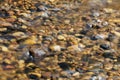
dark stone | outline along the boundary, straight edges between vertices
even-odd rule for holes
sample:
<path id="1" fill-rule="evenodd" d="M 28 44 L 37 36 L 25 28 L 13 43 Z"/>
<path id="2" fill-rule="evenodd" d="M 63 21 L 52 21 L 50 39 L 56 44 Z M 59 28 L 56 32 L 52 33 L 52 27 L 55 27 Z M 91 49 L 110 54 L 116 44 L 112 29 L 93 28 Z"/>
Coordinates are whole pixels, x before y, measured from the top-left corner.
<path id="1" fill-rule="evenodd" d="M 104 52 L 102 56 L 106 58 L 114 59 L 113 53 L 109 52 L 105 52 L 105 54 Z"/>
<path id="2" fill-rule="evenodd" d="M 29 75 L 28 75 L 30 79 L 39 80 L 39 77 L 37 75 L 31 74 Z"/>
<path id="3" fill-rule="evenodd" d="M 117 58 L 117 62 L 120 62 L 120 56 L 118 57 Z"/>
<path id="4" fill-rule="evenodd" d="M 0 10 L 0 17 L 6 17 L 4 18 L 9 17 L 9 15 L 6 10 Z"/>
<path id="5" fill-rule="evenodd" d="M 88 20 L 89 22 L 89 18 L 85 17 L 82 17 L 82 20 L 87 22 Z"/>
<path id="6" fill-rule="evenodd" d="M 86 28 L 85 26 L 86 30 L 90 30 L 91 29 L 93 25 L 91 24 L 86 24 Z"/>
<path id="7" fill-rule="evenodd" d="M 86 35 L 89 31 L 90 30 L 82 30 L 81 29 L 80 34 L 82 34 Z"/>
<path id="8" fill-rule="evenodd" d="M 85 37 L 81 35 L 80 36 L 76 36 L 81 39 Z"/>
<path id="9" fill-rule="evenodd" d="M 101 44 L 100 47 L 101 48 L 105 50 L 109 50 L 110 48 L 110 46 L 106 44 Z"/>
<path id="10" fill-rule="evenodd" d="M 99 39 L 95 36 L 91 36 L 90 39 L 93 40 L 97 40 Z"/>
<path id="11" fill-rule="evenodd" d="M 90 55 L 83 55 L 81 60 L 85 62 L 89 62 L 90 58 Z"/>
<path id="12" fill-rule="evenodd" d="M 24 71 L 26 73 L 32 72 L 33 71 L 37 68 L 39 67 L 35 66 L 31 66 L 33 65 L 30 66 L 25 68 Z"/>
<path id="13" fill-rule="evenodd" d="M 80 72 L 78 73 L 82 73 L 87 72 L 81 68 L 76 68 L 76 71 Z"/>
<path id="14" fill-rule="evenodd" d="M 109 34 L 107 39 L 105 40 L 112 41 L 115 39 L 115 35 L 113 34 Z"/>
<path id="15" fill-rule="evenodd" d="M 70 66 L 71 65 L 65 62 L 60 62 L 62 63 L 58 63 L 58 64 L 60 67 L 61 68 L 64 70 L 69 70 Z"/>

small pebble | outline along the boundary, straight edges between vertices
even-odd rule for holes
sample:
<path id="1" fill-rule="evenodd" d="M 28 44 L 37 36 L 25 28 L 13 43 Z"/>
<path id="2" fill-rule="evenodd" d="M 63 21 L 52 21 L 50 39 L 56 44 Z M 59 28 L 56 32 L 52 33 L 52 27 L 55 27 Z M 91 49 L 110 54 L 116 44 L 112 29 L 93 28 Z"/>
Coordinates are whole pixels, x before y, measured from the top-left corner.
<path id="1" fill-rule="evenodd" d="M 107 44 L 101 44 L 100 47 L 105 50 L 109 50 L 110 48 L 111 47 Z"/>
<path id="2" fill-rule="evenodd" d="M 57 45 L 50 45 L 50 47 L 49 47 L 51 51 L 61 51 L 61 46 Z"/>

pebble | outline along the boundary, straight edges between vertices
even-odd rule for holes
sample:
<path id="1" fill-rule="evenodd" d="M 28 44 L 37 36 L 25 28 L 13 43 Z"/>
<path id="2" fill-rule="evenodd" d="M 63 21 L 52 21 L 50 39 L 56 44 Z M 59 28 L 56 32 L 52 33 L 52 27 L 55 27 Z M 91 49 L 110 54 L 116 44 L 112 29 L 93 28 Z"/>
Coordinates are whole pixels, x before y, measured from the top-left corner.
<path id="1" fill-rule="evenodd" d="M 24 69 L 25 65 L 25 61 L 23 60 L 19 60 L 18 65 L 19 63 L 19 68 L 20 68 Z"/>
<path id="2" fill-rule="evenodd" d="M 27 29 L 28 26 L 23 25 L 21 26 L 23 29 Z"/>
<path id="3" fill-rule="evenodd" d="M 42 77 L 46 79 L 50 79 L 51 78 L 51 74 L 53 73 L 50 72 L 46 72 L 42 74 Z"/>
<path id="4" fill-rule="evenodd" d="M 77 52 L 82 51 L 82 48 L 78 45 L 73 45 L 71 46 L 70 46 L 66 49 L 69 51 L 79 51 Z"/>
<path id="5" fill-rule="evenodd" d="M 107 23 L 106 21 L 101 24 L 104 26 L 108 26 L 108 21 Z"/>
<path id="6" fill-rule="evenodd" d="M 111 8 L 104 8 L 103 10 L 107 13 L 113 13 L 115 11 Z"/>
<path id="7" fill-rule="evenodd" d="M 113 41 L 115 39 L 115 35 L 113 34 L 109 34 L 107 38 L 108 41 Z"/>
<path id="8" fill-rule="evenodd" d="M 31 15 L 28 13 L 22 13 L 18 14 L 21 15 L 27 18 L 31 18 Z"/>
<path id="9" fill-rule="evenodd" d="M 5 59 L 4 58 L 3 63 L 10 64 L 11 64 L 11 63 L 10 59 Z"/>
<path id="10" fill-rule="evenodd" d="M 40 15 L 43 17 L 47 17 L 45 18 L 49 17 L 49 12 L 45 11 L 47 12 L 44 12 Z"/>
<path id="11" fill-rule="evenodd" d="M 86 30 L 90 30 L 91 29 L 93 25 L 89 23 L 90 24 L 86 24 Z"/>
<path id="12" fill-rule="evenodd" d="M 22 43 L 25 44 L 30 45 L 38 43 L 37 42 L 36 37 L 35 36 L 31 36 L 31 37 L 27 39 Z"/>
<path id="13" fill-rule="evenodd" d="M 3 21 L 0 21 L 0 26 L 6 27 L 10 26 L 11 28 L 13 25 L 11 23 Z"/>
<path id="14" fill-rule="evenodd" d="M 102 56 L 106 58 L 110 58 L 113 59 L 114 57 L 112 52 L 105 52 Z"/>
<path id="15" fill-rule="evenodd" d="M 109 50 L 110 48 L 111 47 L 107 44 L 101 44 L 100 47 L 105 50 Z"/>
<path id="16" fill-rule="evenodd" d="M 64 22 L 65 24 L 69 24 L 70 22 L 70 20 L 65 20 Z"/>
<path id="17" fill-rule="evenodd" d="M 0 32 L 7 31 L 7 28 L 0 28 Z"/>
<path id="18" fill-rule="evenodd" d="M 75 74 L 74 72 L 72 76 L 77 77 L 81 76 L 80 75 L 80 73 L 79 72 L 75 72 Z"/>
<path id="19" fill-rule="evenodd" d="M 98 12 L 94 12 L 92 15 L 95 17 L 99 17 L 100 15 L 100 13 Z"/>
<path id="20" fill-rule="evenodd" d="M 1 51 L 5 52 L 9 52 L 9 50 L 6 46 L 0 45 L 0 47 Z"/>
<path id="21" fill-rule="evenodd" d="M 20 32 L 14 32 L 12 35 L 16 37 L 19 37 L 23 38 L 21 37 L 25 38 L 28 36 L 24 34 L 26 33 Z"/>
<path id="22" fill-rule="evenodd" d="M 116 31 L 112 31 L 110 32 L 114 34 L 118 37 L 120 37 L 120 33 Z"/>
<path id="23" fill-rule="evenodd" d="M 113 68 L 113 64 L 111 63 L 108 63 L 104 64 L 104 69 L 109 70 L 111 70 Z"/>
<path id="24" fill-rule="evenodd" d="M 57 45 L 50 45 L 49 48 L 51 51 L 61 51 L 61 46 Z"/>
<path id="25" fill-rule="evenodd" d="M 103 34 L 96 34 L 98 35 L 94 35 L 90 38 L 93 40 L 105 39 L 107 37 Z"/>
<path id="26" fill-rule="evenodd" d="M 46 54 L 46 52 L 44 50 L 40 49 L 35 49 L 34 51 L 36 55 L 41 56 Z"/>
<path id="27" fill-rule="evenodd" d="M 66 38 L 62 35 L 58 35 L 57 38 L 59 40 L 64 40 L 65 42 Z"/>
<path id="28" fill-rule="evenodd" d="M 39 73 L 34 73 L 32 72 L 28 74 L 29 78 L 32 79 L 38 80 L 41 76 L 41 74 Z"/>

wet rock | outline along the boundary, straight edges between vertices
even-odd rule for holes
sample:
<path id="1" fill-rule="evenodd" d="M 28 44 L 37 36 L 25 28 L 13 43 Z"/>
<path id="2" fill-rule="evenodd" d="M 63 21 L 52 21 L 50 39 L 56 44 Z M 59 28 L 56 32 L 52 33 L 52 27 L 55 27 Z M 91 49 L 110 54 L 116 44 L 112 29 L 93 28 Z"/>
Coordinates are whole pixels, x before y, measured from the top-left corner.
<path id="1" fill-rule="evenodd" d="M 120 19 L 109 19 L 109 22 L 118 23 L 120 22 Z"/>
<path id="2" fill-rule="evenodd" d="M 4 68 L 2 69 L 7 70 L 11 70 L 16 68 L 12 65 L 6 65 L 2 67 Z"/>
<path id="3" fill-rule="evenodd" d="M 107 40 L 109 41 L 113 41 L 115 39 L 115 35 L 113 34 L 109 34 Z"/>
<path id="4" fill-rule="evenodd" d="M 28 74 L 28 77 L 31 79 L 40 80 L 38 79 L 42 76 L 41 75 L 40 73 L 32 73 L 32 72 Z"/>
<path id="5" fill-rule="evenodd" d="M 7 58 L 3 60 L 3 64 L 11 64 L 11 63 L 10 59 L 7 59 Z"/>
<path id="6" fill-rule="evenodd" d="M 53 39 L 53 37 L 49 36 L 43 36 L 43 40 L 52 41 Z"/>
<path id="7" fill-rule="evenodd" d="M 21 32 L 14 32 L 12 35 L 17 38 L 20 38 L 21 36 L 21 39 L 24 38 L 28 37 L 27 36 L 25 33 Z"/>
<path id="8" fill-rule="evenodd" d="M 42 74 L 42 78 L 49 79 L 51 78 L 51 72 L 46 72 Z"/>
<path id="9" fill-rule="evenodd" d="M 66 38 L 62 35 L 58 35 L 57 38 L 59 40 L 66 40 Z"/>
<path id="10" fill-rule="evenodd" d="M 109 52 L 105 52 L 102 56 L 106 58 L 109 58 L 113 59 L 114 58 L 113 53 Z"/>
<path id="11" fill-rule="evenodd" d="M 91 29 L 93 25 L 89 23 L 90 24 L 86 24 L 86 28 L 84 29 L 89 30 Z"/>
<path id="12" fill-rule="evenodd" d="M 109 70 L 111 70 L 113 68 L 113 64 L 111 63 L 108 63 L 104 64 L 104 69 Z"/>
<path id="13" fill-rule="evenodd" d="M 91 39 L 94 40 L 105 39 L 106 36 L 102 34 L 97 34 L 99 35 L 95 35 L 91 36 Z"/>
<path id="14" fill-rule="evenodd" d="M 82 51 L 83 48 L 78 45 L 73 45 L 71 46 L 70 46 L 66 49 L 69 51 L 78 51 L 76 52 Z"/>
<path id="15" fill-rule="evenodd" d="M 6 27 L 10 26 L 11 28 L 13 25 L 11 23 L 3 21 L 0 21 L 0 26 Z"/>
<path id="16" fill-rule="evenodd" d="M 18 18 L 18 21 L 24 24 L 24 25 L 31 26 L 30 22 L 28 22 L 28 21 L 21 18 Z"/>
<path id="17" fill-rule="evenodd" d="M 6 21 L 12 23 L 14 23 L 16 20 L 16 16 L 11 16 L 11 18 L 7 18 Z"/>
<path id="18" fill-rule="evenodd" d="M 21 13 L 18 15 L 23 16 L 27 18 L 31 18 L 31 15 L 28 13 Z"/>
<path id="19" fill-rule="evenodd" d="M 17 63 L 19 64 L 19 68 L 24 69 L 25 65 L 25 61 L 23 60 L 21 60 Z"/>
<path id="20" fill-rule="evenodd" d="M 116 11 L 111 8 L 104 8 L 104 11 L 107 13 L 114 13 L 112 12 Z"/>
<path id="21" fill-rule="evenodd" d="M 35 64 L 30 62 L 30 63 L 27 64 L 24 69 L 24 72 L 28 74 L 30 72 L 34 71 L 36 71 L 34 70 L 38 68 Z"/>
<path id="22" fill-rule="evenodd" d="M 44 11 L 49 9 L 45 6 L 40 5 L 40 6 L 37 7 L 37 11 Z"/>
<path id="23" fill-rule="evenodd" d="M 60 67 L 61 68 L 64 70 L 69 70 L 70 66 L 71 65 L 65 62 L 60 62 L 62 63 L 58 63 L 58 64 Z"/>
<path id="24" fill-rule="evenodd" d="M 100 15 L 100 13 L 98 12 L 93 12 L 92 16 L 93 15 L 95 17 L 99 17 Z"/>
<path id="25" fill-rule="evenodd" d="M 65 20 L 64 22 L 65 24 L 69 24 L 70 22 L 70 20 Z"/>
<path id="26" fill-rule="evenodd" d="M 57 45 L 50 45 L 49 48 L 51 51 L 61 51 L 61 46 Z"/>
<path id="27" fill-rule="evenodd" d="M 81 68 L 76 68 L 76 72 L 77 71 L 81 74 L 85 72 L 87 72 Z"/>
<path id="28" fill-rule="evenodd" d="M 116 31 L 111 31 L 111 33 L 112 33 L 118 37 L 120 37 L 120 33 Z"/>
<path id="29" fill-rule="evenodd" d="M 72 76 L 77 77 L 81 76 L 80 75 L 80 73 L 79 72 L 75 72 L 75 74 L 74 72 Z"/>
<path id="30" fill-rule="evenodd" d="M 35 49 L 34 52 L 36 55 L 41 56 L 46 54 L 45 50 L 39 49 Z"/>
<path id="31" fill-rule="evenodd" d="M 0 32 L 3 32 L 7 30 L 7 28 L 0 28 Z"/>
<path id="32" fill-rule="evenodd" d="M 6 46 L 0 45 L 0 47 L 1 51 L 6 52 L 10 51 L 9 50 Z"/>
<path id="33" fill-rule="evenodd" d="M 110 48 L 111 47 L 107 44 L 101 44 L 100 47 L 101 48 L 105 50 L 109 50 Z"/>
<path id="34" fill-rule="evenodd" d="M 101 24 L 104 26 L 108 26 L 108 21 L 107 23 L 106 21 Z"/>
<path id="35" fill-rule="evenodd" d="M 24 44 L 33 45 L 31 44 L 36 44 L 37 43 L 36 40 L 37 42 L 36 36 L 31 36 L 31 37 L 27 39 L 22 43 Z"/>
<path id="36" fill-rule="evenodd" d="M 42 12 L 41 16 L 43 17 L 47 17 L 45 18 L 49 17 L 49 12 L 45 11 L 46 12 Z"/>

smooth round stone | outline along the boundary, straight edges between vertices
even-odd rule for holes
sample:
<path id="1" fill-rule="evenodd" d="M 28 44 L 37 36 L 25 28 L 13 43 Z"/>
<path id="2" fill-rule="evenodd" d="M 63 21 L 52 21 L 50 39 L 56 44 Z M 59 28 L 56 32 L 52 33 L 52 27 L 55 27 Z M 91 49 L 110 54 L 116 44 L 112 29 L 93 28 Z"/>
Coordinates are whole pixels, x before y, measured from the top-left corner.
<path id="1" fill-rule="evenodd" d="M 105 50 L 109 50 L 110 48 L 111 47 L 107 44 L 101 44 L 100 47 Z"/>
<path id="2" fill-rule="evenodd" d="M 62 35 L 58 35 L 57 38 L 59 40 L 66 40 L 66 38 Z"/>
<path id="3" fill-rule="evenodd" d="M 70 20 L 65 20 L 64 22 L 65 24 L 69 24 L 70 22 Z"/>
<path id="4" fill-rule="evenodd" d="M 105 53 L 104 52 L 102 56 L 104 56 L 102 57 L 113 59 L 114 57 L 113 53 L 111 52 L 106 52 Z"/>
<path id="5" fill-rule="evenodd" d="M 23 60 L 19 60 L 18 65 L 19 63 L 19 68 L 24 68 L 25 66 L 25 61 Z"/>
<path id="6" fill-rule="evenodd" d="M 0 21 L 0 26 L 6 27 L 10 26 L 11 28 L 13 25 L 11 23 L 3 21 Z"/>
<path id="7" fill-rule="evenodd" d="M 12 35 L 15 37 L 22 38 L 26 38 L 28 36 L 23 32 L 14 32 Z"/>
<path id="8" fill-rule="evenodd" d="M 113 41 L 114 40 L 116 36 L 113 34 L 109 34 L 107 38 L 108 41 Z"/>
<path id="9" fill-rule="evenodd" d="M 95 17 L 99 17 L 100 15 L 100 13 L 98 12 L 94 12 L 92 15 Z"/>
<path id="10" fill-rule="evenodd" d="M 39 56 L 45 55 L 47 53 L 43 50 L 41 49 L 34 49 L 35 54 Z"/>
<path id="11" fill-rule="evenodd" d="M 2 45 L 0 45 L 0 47 L 1 51 L 6 52 L 10 51 L 9 50 L 8 48 Z"/>
<path id="12" fill-rule="evenodd" d="M 37 42 L 36 36 L 31 36 L 31 37 L 27 39 L 22 43 L 24 44 L 33 45 L 31 44 L 36 44 Z"/>
<path id="13" fill-rule="evenodd" d="M 33 79 L 38 80 L 41 76 L 41 74 L 40 73 L 30 72 L 32 73 L 28 73 L 28 77 L 31 79 Z"/>
<path id="14" fill-rule="evenodd" d="M 82 45 L 81 47 L 78 45 L 74 45 L 70 46 L 66 49 L 69 51 L 82 51 L 82 47 L 81 49 Z"/>
<path id="15" fill-rule="evenodd" d="M 113 68 L 113 64 L 111 63 L 107 63 L 104 65 L 104 69 L 109 70 L 111 70 Z"/>
<path id="16" fill-rule="evenodd" d="M 79 72 L 75 72 L 75 74 L 74 72 L 72 76 L 77 77 L 81 76 L 80 75 L 80 73 Z"/>
<path id="17" fill-rule="evenodd" d="M 7 31 L 7 28 L 0 28 L 0 32 Z"/>
<path id="18" fill-rule="evenodd" d="M 51 51 L 61 51 L 61 46 L 57 45 L 50 45 L 50 47 L 49 47 Z"/>

